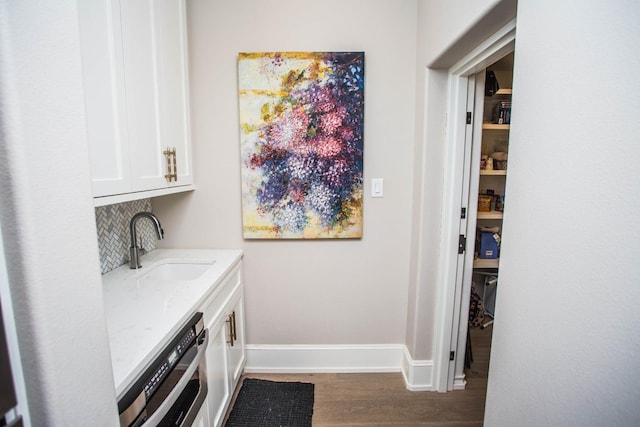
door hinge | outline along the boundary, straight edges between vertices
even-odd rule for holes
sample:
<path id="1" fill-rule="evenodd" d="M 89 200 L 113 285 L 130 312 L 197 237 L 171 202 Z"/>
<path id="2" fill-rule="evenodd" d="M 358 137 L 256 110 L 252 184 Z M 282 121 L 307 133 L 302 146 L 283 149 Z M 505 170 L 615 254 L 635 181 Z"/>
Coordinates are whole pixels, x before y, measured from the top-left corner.
<path id="1" fill-rule="evenodd" d="M 461 209 L 461 219 L 466 219 L 467 208 L 463 207 Z"/>
<path id="2" fill-rule="evenodd" d="M 471 112 L 467 112 L 466 115 L 466 124 L 471 124 L 472 122 L 472 114 Z"/>
<path id="3" fill-rule="evenodd" d="M 459 239 L 458 254 L 462 254 L 465 252 L 466 244 L 466 237 L 463 235 L 459 235 Z"/>
<path id="4" fill-rule="evenodd" d="M 455 351 L 451 351 L 450 354 L 450 359 L 448 360 L 453 361 L 455 360 Z"/>

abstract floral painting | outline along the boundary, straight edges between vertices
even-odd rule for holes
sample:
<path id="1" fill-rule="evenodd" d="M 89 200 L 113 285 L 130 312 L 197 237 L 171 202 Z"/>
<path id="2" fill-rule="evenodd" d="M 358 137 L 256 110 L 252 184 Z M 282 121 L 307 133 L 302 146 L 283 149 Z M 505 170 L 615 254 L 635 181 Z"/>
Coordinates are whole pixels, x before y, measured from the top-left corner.
<path id="1" fill-rule="evenodd" d="M 364 52 L 269 52 L 269 53 L 239 53 L 239 96 L 242 173 L 243 232 L 245 238 L 275 239 L 358 238 L 362 236 L 364 95 Z"/>

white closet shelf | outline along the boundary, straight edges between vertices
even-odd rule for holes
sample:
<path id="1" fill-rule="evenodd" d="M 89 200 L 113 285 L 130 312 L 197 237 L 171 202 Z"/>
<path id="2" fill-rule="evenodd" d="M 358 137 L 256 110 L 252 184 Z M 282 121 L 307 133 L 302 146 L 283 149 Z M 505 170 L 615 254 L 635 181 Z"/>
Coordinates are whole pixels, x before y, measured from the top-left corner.
<path id="1" fill-rule="evenodd" d="M 484 130 L 509 130 L 510 128 L 510 124 L 504 124 L 486 123 L 487 122 L 483 123 L 482 128 Z"/>
<path id="2" fill-rule="evenodd" d="M 497 269 L 499 266 L 499 258 L 493 259 L 485 259 L 477 258 L 475 259 L 474 260 L 473 267 L 474 269 L 479 268 L 477 269 L 484 268 L 493 268 Z"/>
<path id="3" fill-rule="evenodd" d="M 478 211 L 477 214 L 477 219 L 482 220 L 494 220 L 503 219 L 503 212 L 499 211 L 492 210 L 488 212 L 484 212 Z"/>
<path id="4" fill-rule="evenodd" d="M 505 170 L 480 170 L 480 175 L 493 176 L 505 176 L 507 173 L 507 171 Z"/>
<path id="5" fill-rule="evenodd" d="M 500 89 L 494 94 L 497 95 L 512 95 L 512 89 L 510 88 L 503 88 L 505 89 Z"/>

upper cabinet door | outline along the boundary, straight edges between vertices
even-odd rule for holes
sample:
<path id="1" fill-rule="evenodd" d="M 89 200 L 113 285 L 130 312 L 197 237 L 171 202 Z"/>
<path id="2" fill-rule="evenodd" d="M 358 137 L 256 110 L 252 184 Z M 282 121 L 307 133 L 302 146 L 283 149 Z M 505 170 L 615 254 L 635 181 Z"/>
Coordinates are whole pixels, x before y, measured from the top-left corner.
<path id="1" fill-rule="evenodd" d="M 158 43 L 160 47 L 158 57 L 158 63 L 160 86 L 161 129 L 162 146 L 176 148 L 177 179 L 169 185 L 183 185 L 193 183 L 190 123 L 189 94 L 188 47 L 186 21 L 186 2 L 182 0 L 161 0 L 155 2 L 158 29 Z"/>
<path id="2" fill-rule="evenodd" d="M 127 99 L 127 112 L 131 145 L 133 186 L 137 192 L 174 185 L 192 184 L 191 174 L 188 93 L 188 79 L 185 2 L 173 0 L 139 0 L 122 2 L 122 27 L 125 70 L 125 88 Z M 173 157 L 167 158 L 163 153 L 169 148 L 176 148 L 175 165 L 178 175 L 177 179 L 166 179 L 168 163 L 172 172 L 175 163 Z"/>
<path id="3" fill-rule="evenodd" d="M 128 137 L 126 108 L 122 108 L 126 101 L 124 87 L 124 65 L 122 59 L 122 41 L 120 21 L 120 6 L 118 2 L 108 0 L 78 1 L 81 43 L 86 116 L 94 197 L 125 193 L 131 190 L 130 154 Z"/>
<path id="4" fill-rule="evenodd" d="M 193 184 L 190 135 L 188 70 L 188 53 L 185 0 L 85 0 L 79 2 L 83 47 L 87 116 L 92 173 L 95 197 L 134 193 L 136 198 L 150 197 L 145 191 L 155 190 L 154 195 L 162 195 L 157 190 Z M 164 155 L 168 148 L 176 155 Z M 166 176 L 174 172 L 178 173 L 176 177 Z"/>
<path id="5" fill-rule="evenodd" d="M 125 78 L 126 108 L 129 126 L 128 133 L 131 145 L 133 190 L 148 190 L 164 186 L 166 182 L 162 159 L 162 151 L 160 129 L 160 77 L 157 65 L 158 59 L 157 26 L 153 0 L 121 1 L 122 32 Z"/>

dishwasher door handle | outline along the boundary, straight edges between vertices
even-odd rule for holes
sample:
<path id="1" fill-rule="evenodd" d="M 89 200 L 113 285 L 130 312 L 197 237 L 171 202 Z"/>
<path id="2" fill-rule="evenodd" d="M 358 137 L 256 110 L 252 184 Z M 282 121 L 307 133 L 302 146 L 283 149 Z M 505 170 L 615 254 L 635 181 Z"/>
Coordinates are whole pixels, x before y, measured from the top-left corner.
<path id="1" fill-rule="evenodd" d="M 197 354 L 173 389 L 168 395 L 167 397 L 154 413 L 143 423 L 143 426 L 157 426 L 169 411 L 187 385 L 190 379 L 198 368 L 202 360 L 205 355 L 209 340 L 208 330 L 204 328 L 203 333 L 204 336 L 202 344 L 197 345 Z"/>

